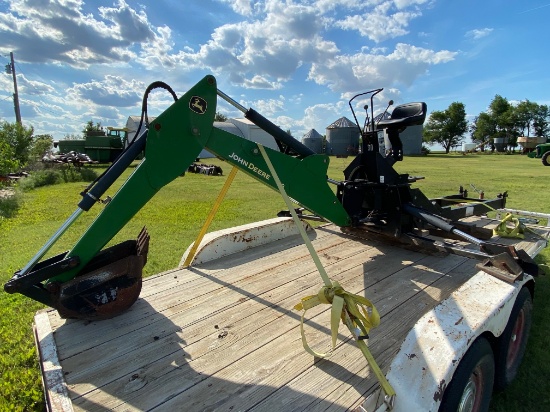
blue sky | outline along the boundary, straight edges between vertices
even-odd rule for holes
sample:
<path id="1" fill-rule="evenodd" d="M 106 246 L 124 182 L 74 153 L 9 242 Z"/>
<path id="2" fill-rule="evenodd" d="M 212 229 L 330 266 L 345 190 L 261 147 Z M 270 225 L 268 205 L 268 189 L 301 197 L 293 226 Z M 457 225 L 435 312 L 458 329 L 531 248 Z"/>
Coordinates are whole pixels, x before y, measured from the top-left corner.
<path id="1" fill-rule="evenodd" d="M 513 102 L 527 99 L 542 104 L 549 104 L 550 63 L 549 50 L 550 1 L 463 0 L 459 1 L 427 0 L 156 0 L 152 1 L 4 0 L 0 2 L 0 62 L 8 64 L 10 51 L 14 53 L 23 124 L 34 127 L 37 134 L 51 134 L 58 140 L 69 134 L 79 134 L 89 119 L 107 126 L 124 126 L 129 115 L 139 115 L 143 92 L 152 81 L 163 80 L 181 95 L 206 74 L 215 74 L 220 89 L 246 107 L 252 107 L 298 138 L 313 128 L 324 135 L 326 126 L 342 116 L 352 118 L 347 102 L 351 96 L 370 89 L 384 87 L 374 108 L 380 112 L 390 98 L 399 103 L 426 101 L 429 111 L 443 110 L 456 101 L 464 103 L 470 120 L 486 109 L 496 93 Z M 0 74 L 0 121 L 15 122 L 12 98 L 13 86 L 11 75 Z M 171 103 L 168 93 L 154 92 L 150 98 L 150 114 L 158 114 Z M 230 117 L 240 117 L 240 113 L 221 101 L 218 110 Z"/>

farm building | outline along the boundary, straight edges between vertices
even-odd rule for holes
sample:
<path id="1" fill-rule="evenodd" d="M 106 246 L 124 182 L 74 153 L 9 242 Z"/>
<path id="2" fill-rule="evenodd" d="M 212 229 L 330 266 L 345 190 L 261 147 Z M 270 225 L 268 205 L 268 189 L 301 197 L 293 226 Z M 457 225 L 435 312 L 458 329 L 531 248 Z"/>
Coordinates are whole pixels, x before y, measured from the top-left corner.
<path id="1" fill-rule="evenodd" d="M 326 153 L 330 155 L 342 156 L 343 155 L 352 155 L 358 153 L 359 149 L 359 141 L 360 133 L 356 124 L 345 117 L 342 117 L 334 122 L 326 128 Z"/>
<path id="2" fill-rule="evenodd" d="M 314 153 L 319 154 L 323 153 L 323 136 L 314 129 L 313 128 L 302 137 L 302 143 L 307 147 L 313 151 Z"/>

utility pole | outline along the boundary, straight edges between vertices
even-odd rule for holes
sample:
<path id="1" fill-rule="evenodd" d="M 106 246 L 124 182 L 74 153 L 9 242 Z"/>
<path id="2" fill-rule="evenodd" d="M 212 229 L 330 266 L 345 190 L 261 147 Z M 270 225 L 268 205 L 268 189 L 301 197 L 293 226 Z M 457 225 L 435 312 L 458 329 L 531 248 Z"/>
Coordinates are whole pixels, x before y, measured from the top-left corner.
<path id="1" fill-rule="evenodd" d="M 20 110 L 17 85 L 16 74 L 13 53 L 14 52 L 10 52 L 10 63 L 5 66 L 7 74 L 12 74 L 13 78 L 14 88 L 14 93 L 13 95 L 16 120 L 17 124 L 22 124 Z"/>

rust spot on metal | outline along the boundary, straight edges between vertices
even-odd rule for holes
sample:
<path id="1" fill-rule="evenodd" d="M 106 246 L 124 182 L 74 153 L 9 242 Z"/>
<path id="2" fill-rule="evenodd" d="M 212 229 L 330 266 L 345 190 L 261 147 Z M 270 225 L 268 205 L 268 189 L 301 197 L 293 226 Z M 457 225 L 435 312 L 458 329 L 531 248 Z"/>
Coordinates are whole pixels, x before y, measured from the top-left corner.
<path id="1" fill-rule="evenodd" d="M 433 397 L 434 401 L 438 402 L 442 402 L 441 401 L 443 398 L 444 393 L 447 386 L 445 379 L 442 379 L 439 384 L 437 389 Z"/>
<path id="2" fill-rule="evenodd" d="M 409 360 L 413 360 L 412 359 L 417 357 L 417 355 L 415 354 L 406 354 L 406 355 Z"/>
<path id="3" fill-rule="evenodd" d="M 462 324 L 462 322 L 464 318 L 462 316 L 456 323 L 455 321 L 455 325 L 459 325 L 461 322 Z"/>

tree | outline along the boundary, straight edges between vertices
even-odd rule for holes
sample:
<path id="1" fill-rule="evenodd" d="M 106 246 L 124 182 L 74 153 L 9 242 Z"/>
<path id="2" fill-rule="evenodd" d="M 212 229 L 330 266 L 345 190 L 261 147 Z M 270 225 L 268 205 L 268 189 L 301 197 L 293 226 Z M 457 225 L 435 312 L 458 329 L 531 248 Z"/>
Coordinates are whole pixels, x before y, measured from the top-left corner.
<path id="1" fill-rule="evenodd" d="M 78 140 L 82 139 L 82 136 L 73 133 L 71 134 L 67 134 L 64 136 L 64 140 Z"/>
<path id="2" fill-rule="evenodd" d="M 47 152 L 51 151 L 53 144 L 53 137 L 48 134 L 43 135 L 39 135 L 35 136 L 32 145 L 30 155 L 31 153 L 31 158 L 37 159 L 41 159 Z"/>
<path id="3" fill-rule="evenodd" d="M 531 136 L 531 132 L 539 104 L 526 100 L 520 102 L 514 109 L 514 114 L 515 120 L 518 125 L 521 129 L 523 136 Z"/>
<path id="4" fill-rule="evenodd" d="M 495 95 L 489 106 L 489 114 L 495 124 L 496 130 L 495 138 L 504 138 L 506 139 L 505 143 L 509 146 L 513 147 L 517 146 L 517 138 L 520 134 L 520 130 L 523 126 L 522 120 L 516 114 L 515 108 L 509 103 L 507 99 L 499 95 Z"/>
<path id="5" fill-rule="evenodd" d="M 535 136 L 540 137 L 544 137 L 550 135 L 550 123 L 549 125 L 550 110 L 547 105 L 538 105 L 535 111 L 535 115 L 533 121 L 533 125 Z"/>
<path id="6" fill-rule="evenodd" d="M 470 126 L 471 138 L 474 143 L 482 144 L 481 143 L 491 144 L 493 139 L 496 134 L 496 124 L 488 113 L 482 112 L 475 118 L 473 122 Z"/>
<path id="7" fill-rule="evenodd" d="M 513 124 L 512 113 L 512 107 L 506 98 L 499 95 L 495 95 L 489 106 L 489 113 L 495 123 L 497 135 L 499 135 L 495 137 L 506 137 L 507 131 L 511 128 Z"/>
<path id="8" fill-rule="evenodd" d="M 88 132 L 104 132 L 104 131 L 103 127 L 99 121 L 97 124 L 94 124 L 93 120 L 89 120 L 86 124 L 85 128 L 82 131 L 84 139 L 86 137 Z"/>
<path id="9" fill-rule="evenodd" d="M 445 111 L 436 111 L 432 112 L 427 124 L 424 129 L 424 141 L 430 143 L 440 143 L 448 154 L 452 147 L 461 143 L 464 138 L 463 135 L 468 131 L 468 126 L 464 104 L 459 102 L 453 102 Z"/>
<path id="10" fill-rule="evenodd" d="M 19 168 L 19 162 L 14 159 L 14 153 L 12 147 L 6 142 L 0 139 L 0 176 L 13 172 Z"/>
<path id="11" fill-rule="evenodd" d="M 11 147 L 12 151 L 13 160 L 17 161 L 20 167 L 24 167 L 27 163 L 29 159 L 31 146 L 33 141 L 33 134 L 34 130 L 33 127 L 26 127 L 21 124 L 16 122 L 14 123 L 3 122 L 0 126 L 0 141 L 3 141 Z"/>
<path id="12" fill-rule="evenodd" d="M 228 119 L 228 117 L 223 114 L 219 112 L 216 112 L 214 119 L 214 121 L 219 122 L 226 122 Z"/>

